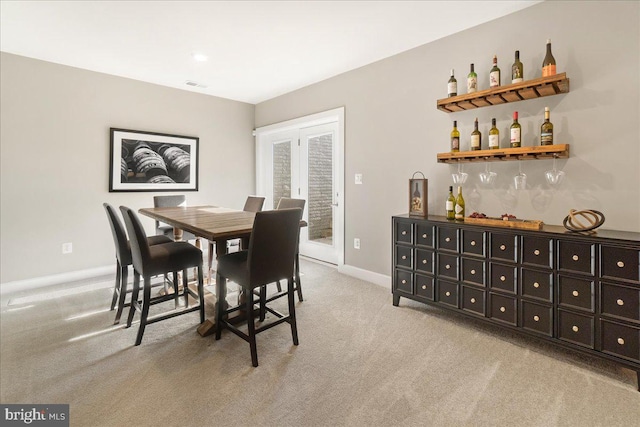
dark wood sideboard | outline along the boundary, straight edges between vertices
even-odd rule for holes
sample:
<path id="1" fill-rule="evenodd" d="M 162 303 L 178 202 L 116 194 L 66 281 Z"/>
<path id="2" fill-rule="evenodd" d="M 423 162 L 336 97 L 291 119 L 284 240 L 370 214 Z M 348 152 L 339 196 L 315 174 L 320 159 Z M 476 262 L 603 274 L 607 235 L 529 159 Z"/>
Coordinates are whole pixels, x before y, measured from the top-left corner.
<path id="1" fill-rule="evenodd" d="M 544 226 L 542 230 L 535 231 L 467 224 L 436 215 L 421 219 L 398 214 L 392 218 L 393 259 L 392 280 L 393 305 L 398 306 L 402 297 L 454 311 L 554 343 L 560 346 L 616 362 L 637 372 L 640 392 L 640 233 L 605 230 L 598 230 L 596 234 L 572 233 L 559 226 Z"/>

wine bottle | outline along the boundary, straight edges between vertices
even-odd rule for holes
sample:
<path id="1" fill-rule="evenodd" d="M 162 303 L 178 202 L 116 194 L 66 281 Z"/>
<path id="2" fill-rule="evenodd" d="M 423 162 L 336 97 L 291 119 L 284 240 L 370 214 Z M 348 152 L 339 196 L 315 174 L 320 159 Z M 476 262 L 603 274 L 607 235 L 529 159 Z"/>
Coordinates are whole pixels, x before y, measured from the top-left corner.
<path id="1" fill-rule="evenodd" d="M 451 152 L 459 152 L 460 150 L 460 133 L 457 128 L 457 121 L 453 121 L 453 129 L 451 132 Z"/>
<path id="2" fill-rule="evenodd" d="M 542 77 L 552 76 L 556 74 L 556 62 L 552 54 L 551 49 L 551 39 L 547 39 L 546 50 L 546 54 L 543 61 L 542 68 Z"/>
<path id="3" fill-rule="evenodd" d="M 521 126 L 518 122 L 518 113 L 516 110 L 513 114 L 513 122 L 510 128 L 510 145 L 512 148 L 521 147 Z"/>
<path id="4" fill-rule="evenodd" d="M 523 81 L 523 65 L 519 57 L 519 50 L 515 50 L 515 60 L 512 66 L 512 84 L 517 83 L 519 83 Z"/>
<path id="5" fill-rule="evenodd" d="M 478 120 L 476 117 L 474 124 L 474 129 L 471 134 L 471 138 L 470 147 L 471 151 L 481 150 L 481 133 L 478 129 Z"/>
<path id="6" fill-rule="evenodd" d="M 454 69 L 451 69 L 451 75 L 449 80 L 448 81 L 448 97 L 452 97 L 457 95 L 457 81 L 454 76 Z"/>
<path id="7" fill-rule="evenodd" d="M 489 132 L 489 149 L 498 149 L 499 147 L 499 131 L 497 127 L 496 126 L 496 119 L 492 117 L 492 126 Z"/>
<path id="8" fill-rule="evenodd" d="M 422 205 L 421 194 L 418 187 L 418 182 L 416 182 L 415 185 L 415 189 L 412 194 L 411 207 L 411 211 L 414 212 L 421 212 L 422 210 Z"/>
<path id="9" fill-rule="evenodd" d="M 456 200 L 453 194 L 453 187 L 449 185 L 449 193 L 448 197 L 446 201 L 446 216 L 448 220 L 452 220 L 455 219 L 455 213 L 454 209 Z"/>
<path id="10" fill-rule="evenodd" d="M 472 93 L 477 91 L 477 75 L 474 70 L 474 63 L 470 64 L 470 72 L 467 77 L 467 91 L 468 93 Z"/>
<path id="11" fill-rule="evenodd" d="M 501 79 L 501 75 L 500 70 L 497 65 L 497 57 L 498 56 L 494 55 L 493 60 L 493 66 L 490 71 L 489 75 L 490 83 L 490 88 L 492 88 L 500 86 Z"/>
<path id="12" fill-rule="evenodd" d="M 455 212 L 454 219 L 464 221 L 465 213 L 465 204 L 464 199 L 462 195 L 462 190 L 461 186 L 458 186 L 458 194 L 456 200 L 455 208 Z"/>
<path id="13" fill-rule="evenodd" d="M 540 145 L 553 145 L 553 125 L 550 121 L 550 114 L 549 107 L 545 107 L 544 117 L 545 119 L 541 127 L 541 136 Z"/>

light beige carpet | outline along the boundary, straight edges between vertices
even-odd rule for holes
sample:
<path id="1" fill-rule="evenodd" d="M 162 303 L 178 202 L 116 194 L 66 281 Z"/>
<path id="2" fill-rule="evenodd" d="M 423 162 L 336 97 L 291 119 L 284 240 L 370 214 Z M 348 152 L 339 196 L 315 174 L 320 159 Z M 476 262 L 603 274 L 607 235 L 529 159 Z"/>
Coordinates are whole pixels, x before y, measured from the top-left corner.
<path id="1" fill-rule="evenodd" d="M 292 346 L 289 325 L 280 325 L 258 336 L 259 368 L 252 368 L 248 344 L 226 330 L 220 341 L 197 335 L 197 312 L 148 326 L 141 346 L 133 347 L 138 325 L 128 329 L 112 326 L 114 312 L 108 311 L 112 289 L 100 286 L 107 278 L 57 287 L 46 292 L 65 291 L 48 298 L 35 297 L 20 304 L 2 305 L 0 351 L 0 402 L 5 403 L 69 403 L 71 426 L 396 426 L 636 426 L 640 417 L 640 393 L 636 391 L 636 373 L 607 362 L 569 352 L 455 315 L 403 299 L 400 307 L 393 307 L 390 290 L 339 274 L 334 268 L 302 261 L 304 302 L 297 304 L 300 346 Z M 83 292 L 67 293 L 69 286 L 80 287 Z M 96 285 L 95 291 L 84 288 L 90 282 Z"/>

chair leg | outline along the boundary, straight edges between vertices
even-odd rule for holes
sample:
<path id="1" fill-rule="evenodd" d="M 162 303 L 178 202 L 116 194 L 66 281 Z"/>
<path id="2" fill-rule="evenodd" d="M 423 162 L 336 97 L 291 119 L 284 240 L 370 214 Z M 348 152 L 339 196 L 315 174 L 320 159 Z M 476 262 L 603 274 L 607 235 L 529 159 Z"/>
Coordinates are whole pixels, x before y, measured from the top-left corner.
<path id="1" fill-rule="evenodd" d="M 119 260 L 118 262 L 117 260 L 116 277 L 114 287 L 114 289 L 110 310 L 113 311 L 117 302 L 119 294 L 121 291 L 121 277 L 120 273 L 121 269 Z"/>
<path id="2" fill-rule="evenodd" d="M 188 270 L 184 268 L 183 273 L 183 293 L 185 305 L 186 308 L 190 307 L 189 306 L 188 295 L 189 297 L 188 290 L 188 278 L 187 274 Z"/>
<path id="3" fill-rule="evenodd" d="M 130 308 L 127 323 L 127 328 L 131 326 L 135 311 L 138 299 L 139 292 L 140 274 L 134 270 L 134 277 L 132 293 L 131 300 Z"/>
<path id="4" fill-rule="evenodd" d="M 260 300 L 260 303 L 259 308 L 260 306 L 259 317 L 259 321 L 262 322 L 265 320 L 266 316 L 266 295 L 267 285 L 264 285 L 260 287 L 260 292 L 259 290 L 260 296 L 259 295 Z"/>
<path id="5" fill-rule="evenodd" d="M 140 322 L 140 326 L 139 327 L 135 345 L 137 346 L 141 343 L 145 328 L 147 323 L 147 319 L 150 305 L 151 293 L 151 281 L 149 276 L 144 276 L 143 295 L 143 303 Z"/>
<path id="6" fill-rule="evenodd" d="M 119 324 L 122 313 L 125 305 L 125 301 L 127 293 L 128 281 L 128 266 L 120 266 L 120 273 L 119 275 L 121 279 L 120 291 L 118 302 L 118 306 L 115 319 L 113 324 Z"/>
<path id="7" fill-rule="evenodd" d="M 226 282 L 226 278 L 222 277 L 220 274 L 216 273 L 216 295 L 217 301 L 215 305 L 216 320 L 215 325 L 216 328 L 215 339 L 219 340 L 221 336 L 223 316 L 225 308 L 225 302 L 223 298 L 223 281 Z"/>
<path id="8" fill-rule="evenodd" d="M 299 344 L 297 332 L 297 328 L 295 310 L 295 305 L 294 284 L 293 280 L 289 278 L 288 283 L 288 293 L 287 291 L 288 297 L 289 313 L 292 336 L 294 345 L 298 345 Z"/>
<path id="9" fill-rule="evenodd" d="M 299 256 L 297 252 L 295 259 L 295 281 L 298 295 L 298 299 L 301 303 L 303 300 L 300 278 Z"/>
<path id="10" fill-rule="evenodd" d="M 205 310 L 204 289 L 203 266 L 199 264 L 198 271 L 198 293 L 200 308 L 199 312 L 200 314 L 200 322 L 201 324 L 205 322 Z"/>
<path id="11" fill-rule="evenodd" d="M 246 305 L 248 330 L 248 335 L 250 347 L 252 363 L 254 367 L 258 366 L 257 348 L 256 341 L 255 325 L 254 321 L 253 310 L 253 291 L 249 289 L 246 293 L 247 295 Z"/>
<path id="12" fill-rule="evenodd" d="M 179 286 L 178 277 L 178 272 L 174 270 L 173 274 L 173 278 L 174 298 L 175 308 L 177 309 L 179 305 L 179 297 L 178 290 Z"/>

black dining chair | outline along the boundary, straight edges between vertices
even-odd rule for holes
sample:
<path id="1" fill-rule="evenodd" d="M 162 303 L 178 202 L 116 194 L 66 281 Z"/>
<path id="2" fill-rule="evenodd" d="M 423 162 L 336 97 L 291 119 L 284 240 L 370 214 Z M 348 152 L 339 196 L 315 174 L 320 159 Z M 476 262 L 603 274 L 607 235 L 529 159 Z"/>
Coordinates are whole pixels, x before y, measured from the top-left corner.
<path id="1" fill-rule="evenodd" d="M 154 203 L 154 207 L 173 207 L 186 206 L 186 195 L 167 195 L 165 196 L 153 196 Z M 155 220 L 156 235 L 164 235 L 171 238 L 173 241 L 174 237 L 174 229 L 171 225 L 164 224 L 157 220 Z M 198 238 L 191 233 L 183 230 L 182 241 L 196 240 Z"/>
<path id="2" fill-rule="evenodd" d="M 136 310 L 141 312 L 140 324 L 135 345 L 140 344 L 147 325 L 163 320 L 195 311 L 200 311 L 200 323 L 204 323 L 205 317 L 203 277 L 203 264 L 202 251 L 187 242 L 174 242 L 150 246 L 147 242 L 145 231 L 135 212 L 129 208 L 121 206 L 121 210 L 130 239 L 134 277 L 131 305 L 126 327 L 130 327 Z M 177 283 L 177 271 L 183 271 L 183 292 L 185 308 L 178 311 L 177 305 L 174 310 L 148 317 L 150 306 L 173 299 L 177 301 L 178 295 L 162 295 L 151 298 L 151 276 L 173 272 L 174 283 Z M 197 268 L 197 294 L 188 287 L 187 271 L 188 268 Z M 143 279 L 143 293 L 142 304 L 138 303 L 141 275 Z M 189 295 L 199 300 L 198 306 L 189 307 Z"/>
<path id="3" fill-rule="evenodd" d="M 243 211 L 248 212 L 258 212 L 262 211 L 265 199 L 264 197 L 256 196 L 248 196 L 243 207 Z M 231 240 L 227 242 L 227 252 L 231 252 L 231 249 L 234 248 L 242 249 L 247 247 L 248 243 L 248 238 L 244 238 L 238 239 Z M 210 248 L 211 251 L 211 245 Z"/>
<path id="4" fill-rule="evenodd" d="M 114 207 L 108 203 L 103 203 L 109 222 L 115 246 L 117 264 L 115 285 L 110 309 L 113 311 L 117 305 L 117 309 L 114 324 L 118 324 L 120 320 L 123 309 L 131 304 L 126 301 L 126 295 L 132 291 L 128 287 L 128 270 L 130 265 L 132 265 L 132 258 L 130 244 L 123 224 L 118 216 Z M 173 240 L 165 236 L 162 235 L 158 236 L 150 236 L 147 241 L 150 246 L 158 244 L 169 243 Z M 165 292 L 168 292 L 167 281 L 163 280 L 161 284 L 165 286 Z"/>
<path id="5" fill-rule="evenodd" d="M 303 199 L 285 198 L 281 198 L 279 201 L 276 209 L 281 209 L 300 208 L 304 212 L 306 201 Z M 295 263 L 295 286 L 298 296 L 299 301 L 303 301 L 301 286 L 300 275 L 299 252 L 299 242 L 296 248 Z M 281 291 L 281 286 L 279 282 L 277 282 L 277 288 L 280 293 Z"/>
<path id="6" fill-rule="evenodd" d="M 294 262 L 300 227 L 302 212 L 299 208 L 259 212 L 256 215 L 247 250 L 227 254 L 219 257 L 216 278 L 217 294 L 220 298 L 225 294 L 226 280 L 232 280 L 245 290 L 246 302 L 232 308 L 226 308 L 226 301 L 217 304 L 216 317 L 216 340 L 220 339 L 223 326 L 249 343 L 250 347 L 252 363 L 254 367 L 258 366 L 256 334 L 287 321 L 290 325 L 294 345 L 298 345 L 298 340 L 295 310 L 294 275 Z M 264 309 L 275 315 L 277 320 L 256 328 L 254 314 L 254 289 L 280 280 L 287 280 L 288 309 L 289 313 L 285 315 L 267 306 Z M 245 309 L 247 317 L 248 333 L 244 333 L 226 320 L 228 314 L 241 309 Z"/>

